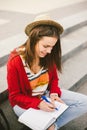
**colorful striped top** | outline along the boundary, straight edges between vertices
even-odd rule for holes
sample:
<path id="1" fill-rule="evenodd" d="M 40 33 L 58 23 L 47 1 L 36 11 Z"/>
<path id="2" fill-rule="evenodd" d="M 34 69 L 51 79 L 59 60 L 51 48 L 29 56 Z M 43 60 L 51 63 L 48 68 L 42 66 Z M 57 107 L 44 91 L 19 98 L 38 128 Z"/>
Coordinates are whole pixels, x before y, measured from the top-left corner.
<path id="1" fill-rule="evenodd" d="M 31 87 L 32 89 L 32 96 L 40 95 L 44 94 L 48 86 L 49 80 L 48 70 L 46 69 L 41 68 L 38 73 L 34 74 L 30 69 L 30 68 L 25 65 L 25 63 L 24 59 L 20 56 L 22 60 L 24 67 L 26 73 Z"/>

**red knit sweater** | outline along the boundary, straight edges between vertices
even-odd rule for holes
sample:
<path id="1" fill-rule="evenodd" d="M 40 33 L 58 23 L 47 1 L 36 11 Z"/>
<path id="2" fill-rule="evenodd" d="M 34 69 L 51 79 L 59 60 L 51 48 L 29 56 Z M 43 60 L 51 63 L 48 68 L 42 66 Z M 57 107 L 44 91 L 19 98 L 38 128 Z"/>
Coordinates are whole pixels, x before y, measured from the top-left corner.
<path id="1" fill-rule="evenodd" d="M 37 107 L 41 101 L 41 99 L 40 99 L 36 96 L 32 96 L 32 90 L 24 68 L 23 65 L 22 61 L 20 57 L 15 50 L 14 52 L 12 52 L 9 58 L 7 65 L 7 79 L 8 85 L 9 95 L 9 99 L 12 106 L 13 107 L 14 105 L 18 105 L 23 108 L 26 109 L 30 107 L 34 108 L 38 108 Z M 58 78 L 56 70 L 56 67 L 54 67 L 54 68 L 48 71 L 49 75 L 49 84 L 48 88 L 50 91 L 50 93 L 58 93 L 59 96 L 61 96 L 61 91 L 59 87 L 58 86 Z"/>

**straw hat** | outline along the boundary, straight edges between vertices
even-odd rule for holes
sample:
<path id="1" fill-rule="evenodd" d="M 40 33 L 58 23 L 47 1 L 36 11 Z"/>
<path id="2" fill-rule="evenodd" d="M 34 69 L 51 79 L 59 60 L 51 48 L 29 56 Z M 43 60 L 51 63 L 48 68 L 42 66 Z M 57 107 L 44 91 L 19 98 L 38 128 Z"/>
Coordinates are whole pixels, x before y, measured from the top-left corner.
<path id="1" fill-rule="evenodd" d="M 58 31 L 60 35 L 63 31 L 63 28 L 59 23 L 52 20 L 51 19 L 49 15 L 45 14 L 44 15 L 40 15 L 36 17 L 34 21 L 26 26 L 25 31 L 26 35 L 29 36 L 29 34 L 33 28 L 34 28 L 39 25 L 48 25 L 55 26 L 58 30 Z"/>

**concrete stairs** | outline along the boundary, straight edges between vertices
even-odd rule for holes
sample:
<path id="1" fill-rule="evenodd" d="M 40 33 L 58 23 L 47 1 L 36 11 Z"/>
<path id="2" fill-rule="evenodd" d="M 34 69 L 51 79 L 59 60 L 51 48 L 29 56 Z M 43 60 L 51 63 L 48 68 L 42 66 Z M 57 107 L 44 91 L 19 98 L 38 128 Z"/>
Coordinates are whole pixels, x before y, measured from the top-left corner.
<path id="1" fill-rule="evenodd" d="M 61 75 L 60 76 L 60 82 L 59 80 L 61 87 L 68 89 L 72 89 L 72 90 L 77 86 L 79 86 L 79 83 L 83 83 L 81 82 L 87 79 L 87 64 L 86 66 L 87 60 L 87 36 L 86 38 L 87 32 L 87 26 L 82 26 L 84 27 L 80 27 L 80 29 L 78 29 L 68 34 L 63 38 L 62 39 L 62 43 L 63 59 L 62 57 L 63 65 L 63 71 Z"/>
<path id="2" fill-rule="evenodd" d="M 86 80 L 87 72 L 87 64 L 86 66 L 87 60 L 87 26 L 85 26 L 81 27 L 81 28 L 74 31 L 66 35 L 61 38 L 62 52 L 62 57 L 63 67 L 62 74 L 60 76 L 60 86 L 64 88 L 69 89 L 73 87 L 75 87 L 73 86 L 78 84 L 76 83 L 83 82 L 80 80 L 84 80 L 84 77 Z M 1 81 L 1 83 L 0 92 L 5 90 L 7 88 L 6 77 L 6 63 L 5 65 L 0 67 L 0 74 L 2 75 L 0 79 Z M 9 49 L 11 47 L 10 45 Z M 8 50 L 7 51 L 8 53 Z"/>
<path id="3" fill-rule="evenodd" d="M 66 89 L 70 89 L 71 88 L 80 81 L 84 79 L 83 77 L 85 77 L 87 73 L 87 69 L 86 65 L 87 61 L 86 59 L 87 55 L 87 48 L 86 50 L 87 44 L 87 11 L 83 11 L 83 12 L 78 13 L 72 16 L 72 15 L 63 19 L 60 20 L 63 25 L 65 30 L 62 36 L 61 37 L 62 53 L 63 71 L 62 75 L 60 77 L 60 86 Z M 7 57 L 12 49 L 21 44 L 21 42 L 25 41 L 26 37 L 23 32 L 20 34 L 16 35 L 12 37 L 10 37 L 4 40 L 1 40 L 1 44 L 0 51 L 1 52 L 0 57 L 1 65 L 0 69 L 1 79 L 0 77 L 1 83 L 0 92 L 2 92 L 7 88 L 6 77 L 6 65 Z M 20 39 L 21 39 L 19 43 L 18 40 Z M 80 21 L 78 20 L 81 19 Z M 67 21 L 68 21 L 70 22 L 66 22 Z M 81 21 L 81 25 L 80 23 Z M 65 24 L 67 23 L 67 25 Z M 72 22 L 73 21 L 75 22 Z"/>
<path id="4" fill-rule="evenodd" d="M 86 92 L 87 79 L 87 10 L 86 6 L 87 2 L 85 0 L 85 7 L 83 6 L 82 10 L 79 10 L 78 4 L 73 5 L 73 12 L 72 10 L 70 15 L 70 5 L 68 8 L 66 7 L 68 11 L 68 15 L 64 15 L 66 16 L 64 17 L 57 18 L 57 13 L 55 9 L 52 15 L 51 13 L 52 17 L 55 13 L 55 19 L 63 25 L 65 30 L 61 37 L 62 53 L 62 74 L 59 73 L 59 84 L 61 88 L 68 89 L 79 92 L 84 93 L 85 90 Z M 11 50 L 22 43 L 25 42 L 26 38 L 25 34 L 24 33 L 20 33 L 16 35 L 14 35 L 12 36 L 0 41 L 0 53 L 1 51 L 0 58 L 0 95 L 4 93 L 4 92 L 7 88 L 6 73 L 6 66 L 7 58 Z M 12 130 L 20 130 L 20 128 L 23 127 L 16 122 L 16 127 L 14 127 L 14 123 L 11 121 L 11 126 Z M 67 130 L 65 129 L 72 130 L 83 130 L 83 129 L 85 126 L 72 129 L 71 129 L 69 125 L 67 125 L 63 130 Z M 2 104 L 2 108 L 7 108 L 5 107 L 8 103 L 8 101 L 7 100 L 6 103 Z M 64 10 L 63 11 L 61 7 L 60 9 L 61 11 L 61 15 L 63 14 Z M 6 112 L 7 117 L 10 117 L 8 116 L 10 115 Z M 76 9 L 76 5 L 77 5 L 77 12 L 75 11 Z M 7 111 L 9 111 L 9 109 L 8 107 L 6 111 Z M 74 6 L 75 6 L 75 10 L 74 11 Z M 52 11 L 48 11 L 48 13 L 50 12 Z M 9 122 L 10 120 L 9 118 L 8 118 Z M 81 87 L 84 86 L 84 88 Z M 61 130 L 63 129 L 61 127 Z M 12 115 L 12 110 L 11 113 Z M 15 121 L 15 116 L 14 119 Z M 84 85 L 85 83 L 86 85 Z M 9 104 L 8 106 L 10 106 Z"/>

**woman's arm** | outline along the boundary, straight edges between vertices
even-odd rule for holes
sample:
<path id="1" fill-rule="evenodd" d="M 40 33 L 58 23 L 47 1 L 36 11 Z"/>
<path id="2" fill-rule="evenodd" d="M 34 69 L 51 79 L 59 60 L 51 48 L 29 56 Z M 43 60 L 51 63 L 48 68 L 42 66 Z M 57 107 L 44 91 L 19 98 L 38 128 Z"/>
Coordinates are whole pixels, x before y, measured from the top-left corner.
<path id="1" fill-rule="evenodd" d="M 37 108 L 38 108 L 38 106 L 41 101 L 40 99 L 36 97 L 32 97 L 31 94 L 31 90 L 30 93 L 26 91 L 29 91 L 25 89 L 27 88 L 26 87 L 27 85 L 25 81 L 26 81 L 24 78 L 24 74 L 23 76 L 22 72 L 21 68 L 22 70 L 21 63 L 19 57 L 17 57 L 13 59 L 8 62 L 7 67 L 7 79 L 8 85 L 9 95 L 9 99 L 11 103 L 12 106 L 16 105 L 20 105 L 19 106 L 26 109 L 30 107 Z"/>
<path id="2" fill-rule="evenodd" d="M 53 69 L 52 68 L 49 72 L 49 87 L 50 93 L 57 93 L 60 98 L 61 95 L 61 91 L 59 86 L 58 83 L 59 78 L 58 77 L 56 66 L 54 66 Z"/>

